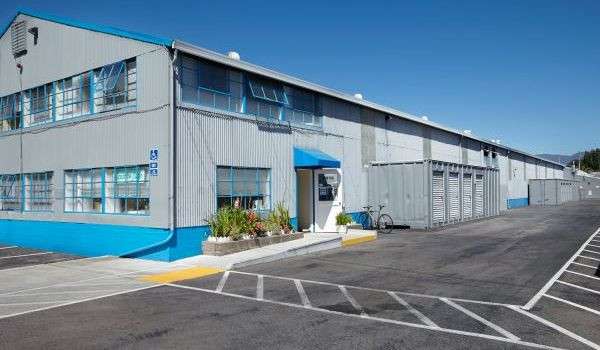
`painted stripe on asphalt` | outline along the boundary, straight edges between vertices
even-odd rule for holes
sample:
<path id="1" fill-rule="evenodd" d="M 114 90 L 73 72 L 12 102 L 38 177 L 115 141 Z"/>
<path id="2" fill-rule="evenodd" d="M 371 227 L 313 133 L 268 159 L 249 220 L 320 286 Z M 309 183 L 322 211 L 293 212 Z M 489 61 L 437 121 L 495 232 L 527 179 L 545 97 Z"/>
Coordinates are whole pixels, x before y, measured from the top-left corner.
<path id="1" fill-rule="evenodd" d="M 597 267 L 590 265 L 574 262 L 572 264 L 584 267 L 586 267 L 596 270 L 597 268 Z"/>
<path id="2" fill-rule="evenodd" d="M 6 247 L 0 247 L 0 250 L 4 250 L 8 249 L 19 248 L 16 246 L 8 246 Z"/>
<path id="3" fill-rule="evenodd" d="M 598 277 L 592 276 L 585 274 L 569 270 L 566 270 L 565 272 L 578 275 L 592 279 L 599 280 L 600 282 L 600 278 Z"/>
<path id="4" fill-rule="evenodd" d="M 584 287 L 574 284 L 566 282 L 559 280 L 558 280 L 555 282 L 562 284 L 575 288 L 587 291 L 595 294 L 599 294 L 600 296 L 600 291 L 596 291 L 596 290 Z"/>
<path id="5" fill-rule="evenodd" d="M 563 303 L 564 303 L 581 309 L 595 314 L 600 316 L 600 311 L 572 302 L 561 298 L 546 294 L 543 296 Z"/>
<path id="6" fill-rule="evenodd" d="M 592 247 L 600 248 L 600 245 L 587 244 Z"/>
<path id="7" fill-rule="evenodd" d="M 595 254 L 600 254 L 600 252 L 592 250 L 586 250 L 588 249 L 582 251 Z"/>
<path id="8" fill-rule="evenodd" d="M 189 268 L 167 272 L 165 273 L 150 275 L 143 276 L 141 279 L 145 281 L 160 283 L 170 283 L 178 281 L 193 279 L 198 278 L 205 277 L 223 272 L 224 270 L 210 267 L 195 267 L 193 268 Z"/>
<path id="9" fill-rule="evenodd" d="M 67 303 L 72 301 L 74 300 L 55 300 L 57 301 L 37 302 L 29 302 L 9 303 L 0 303 L 0 307 L 20 306 L 37 305 L 43 305 L 54 304 Z M 2 316 L 0 316 L 0 319 L 2 319 Z"/>
<path id="10" fill-rule="evenodd" d="M 587 256 L 580 255 L 579 258 L 582 258 L 591 260 L 598 261 L 600 262 L 600 259 L 595 258 Z"/>
<path id="11" fill-rule="evenodd" d="M 297 290 L 300 296 L 302 304 L 305 307 L 311 307 L 311 304 L 305 291 L 300 280 L 296 279 L 295 278 L 294 282 Z"/>
<path id="12" fill-rule="evenodd" d="M 519 340 L 521 339 L 510 332 L 499 326 L 489 321 L 469 310 L 445 298 L 441 298 L 442 301 L 454 308 L 464 313 L 468 316 L 484 324 L 509 339 L 514 340 Z"/>
<path id="13" fill-rule="evenodd" d="M 479 333 L 443 328 L 438 328 L 416 323 L 410 323 L 396 320 L 381 318 L 370 316 L 363 316 L 355 314 L 350 314 L 337 311 L 302 305 L 264 299 L 258 302 L 280 305 L 312 311 L 366 320 L 374 321 L 391 324 L 435 331 L 451 334 L 467 336 L 513 344 L 526 346 L 534 348 L 552 350 L 563 350 L 560 348 L 544 345 L 518 340 L 514 340 L 503 337 Z M 229 297 L 242 299 L 246 300 L 257 301 L 255 298 L 247 296 L 227 293 L 223 292 L 219 293 L 213 290 L 205 289 L 183 285 L 173 284 L 164 284 L 176 288 L 185 289 L 221 295 Z M 517 308 L 520 306 L 508 305 Z"/>
<path id="14" fill-rule="evenodd" d="M 2 257 L 0 257 L 0 259 L 8 259 L 24 257 L 35 256 L 43 255 L 52 254 L 52 252 L 42 252 L 38 253 L 34 253 L 21 255 Z"/>
<path id="15" fill-rule="evenodd" d="M 545 319 L 526 311 L 521 308 L 517 306 L 506 306 L 509 308 L 538 322 L 559 332 L 588 346 L 596 350 L 600 350 L 600 345 L 597 344 L 570 331 L 564 328 Z"/>
<path id="16" fill-rule="evenodd" d="M 338 287 L 341 292 L 344 296 L 359 313 L 363 316 L 367 316 L 367 314 L 364 310 L 364 309 L 348 291 L 345 286 L 339 285 Z"/>
<path id="17" fill-rule="evenodd" d="M 528 303 L 522 307 L 526 310 L 530 310 L 539 300 L 552 286 L 564 272 L 570 264 L 574 262 L 577 257 L 582 252 L 592 239 L 600 232 L 600 228 L 598 228 L 586 241 L 579 249 L 561 268 L 542 288 Z"/>
<path id="18" fill-rule="evenodd" d="M 216 291 L 218 292 L 222 292 L 230 273 L 230 271 L 225 271 L 225 272 L 219 282 Z"/>
<path id="19" fill-rule="evenodd" d="M 257 278 L 257 293 L 256 291 L 257 298 L 258 300 L 262 300 L 264 297 L 264 276 L 260 275 L 258 275 Z"/>
<path id="20" fill-rule="evenodd" d="M 454 298 L 448 297 L 447 299 L 459 302 L 479 304 L 485 305 L 500 306 L 506 306 L 510 304 L 508 304 L 468 299 Z M 423 294 L 406 292 L 396 291 L 391 291 L 401 295 L 427 298 L 432 299 L 438 299 L 444 297 L 442 296 L 429 295 Z M 345 287 L 362 290 L 369 291 L 386 293 L 390 292 L 389 290 L 385 290 L 373 288 L 356 286 L 344 285 Z M 337 287 L 339 284 L 334 283 L 310 280 L 300 280 L 303 282 L 328 286 L 332 286 Z M 291 281 L 295 281 L 296 279 L 288 277 L 277 276 L 265 274 L 263 276 L 270 278 Z M 238 271 L 230 271 L 231 273 L 255 276 L 258 274 L 253 273 Z"/>
<path id="21" fill-rule="evenodd" d="M 119 292 L 91 298 L 82 299 L 65 303 L 64 304 L 54 305 L 47 307 L 21 312 L 5 315 L 0 315 L 0 320 L 13 317 L 52 309 L 72 305 L 89 301 L 92 301 L 110 297 L 120 295 L 131 293 L 158 287 L 163 285 L 153 285 L 151 286 L 147 286 L 130 290 L 123 291 Z"/>
<path id="22" fill-rule="evenodd" d="M 406 308 L 407 308 L 408 311 L 414 315 L 425 324 L 431 326 L 431 327 L 440 328 L 440 327 L 422 313 L 413 307 L 403 299 L 393 292 L 388 292 L 388 296 L 389 295 Z"/>
<path id="23" fill-rule="evenodd" d="M 70 291 L 50 292 L 40 293 L 24 294 L 20 294 L 8 296 L 8 298 L 18 298 L 22 297 L 41 296 L 58 295 L 69 294 L 90 293 L 100 293 L 113 292 L 116 290 L 114 289 L 104 289 L 106 290 L 102 290 L 80 291 Z"/>

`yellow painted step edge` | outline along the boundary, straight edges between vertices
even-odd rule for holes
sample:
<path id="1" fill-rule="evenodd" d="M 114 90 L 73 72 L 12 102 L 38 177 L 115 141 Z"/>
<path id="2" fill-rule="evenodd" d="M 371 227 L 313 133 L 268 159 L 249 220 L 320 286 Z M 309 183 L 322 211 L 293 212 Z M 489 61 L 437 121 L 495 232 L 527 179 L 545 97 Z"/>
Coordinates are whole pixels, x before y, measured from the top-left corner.
<path id="1" fill-rule="evenodd" d="M 369 235 L 367 236 L 359 237 L 355 238 L 343 239 L 342 242 L 342 247 L 347 247 L 367 242 L 376 240 L 378 236 L 374 235 Z"/>
<path id="2" fill-rule="evenodd" d="M 177 270 L 165 273 L 150 275 L 143 276 L 141 279 L 144 281 L 159 283 L 171 283 L 184 280 L 199 278 L 208 276 L 220 273 L 225 270 L 209 267 L 195 267 L 179 270 Z"/>

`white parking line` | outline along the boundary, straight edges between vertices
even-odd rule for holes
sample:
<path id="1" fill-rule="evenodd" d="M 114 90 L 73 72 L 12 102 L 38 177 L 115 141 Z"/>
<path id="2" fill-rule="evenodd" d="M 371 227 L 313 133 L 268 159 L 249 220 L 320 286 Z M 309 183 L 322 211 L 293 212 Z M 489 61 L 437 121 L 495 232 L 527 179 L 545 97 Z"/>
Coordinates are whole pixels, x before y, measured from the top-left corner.
<path id="1" fill-rule="evenodd" d="M 431 326 L 431 327 L 440 328 L 440 327 L 422 313 L 414 308 L 408 303 L 403 299 L 393 292 L 388 292 L 389 295 L 393 298 L 399 303 L 405 307 L 414 315 L 425 324 Z"/>
<path id="2" fill-rule="evenodd" d="M 597 344 L 570 331 L 564 328 L 545 319 L 524 310 L 520 307 L 516 306 L 506 306 L 509 308 L 517 312 L 541 323 L 557 331 L 590 347 L 597 350 L 600 350 L 600 345 Z"/>
<path id="3" fill-rule="evenodd" d="M 0 247 L 0 250 L 4 250 L 8 249 L 19 248 L 16 246 L 8 246 L 6 247 Z"/>
<path id="4" fill-rule="evenodd" d="M 303 306 L 307 307 L 311 307 L 311 304 L 305 291 L 300 280 L 296 279 L 295 278 L 294 282 L 297 290 L 300 296 L 301 300 Z"/>
<path id="5" fill-rule="evenodd" d="M 588 249 L 582 251 L 595 254 L 600 254 L 600 252 L 591 250 L 586 250 Z"/>
<path id="6" fill-rule="evenodd" d="M 225 271 L 225 272 L 222 277 L 218 284 L 216 291 L 218 292 L 222 292 L 226 282 L 229 276 L 230 272 L 231 271 Z"/>
<path id="7" fill-rule="evenodd" d="M 587 267 L 595 270 L 599 268 L 591 265 L 589 265 L 575 262 L 571 263 L 578 266 Z"/>
<path id="8" fill-rule="evenodd" d="M 363 316 L 368 316 L 364 309 L 354 298 L 348 291 L 345 287 L 340 285 L 338 287 L 341 292 L 351 305 Z"/>
<path id="9" fill-rule="evenodd" d="M 564 303 L 583 310 L 593 313 L 600 316 L 600 311 L 575 303 L 561 298 L 546 294 L 543 296 L 563 303 Z"/>
<path id="10" fill-rule="evenodd" d="M 0 259 L 8 259 L 24 257 L 35 256 L 51 254 L 53 252 L 41 252 L 39 253 L 34 253 L 21 255 L 2 257 L 0 257 Z"/>
<path id="11" fill-rule="evenodd" d="M 577 272 L 569 270 L 566 270 L 565 272 L 578 275 L 592 279 L 600 281 L 600 278 Z"/>
<path id="12" fill-rule="evenodd" d="M 519 340 L 515 340 L 503 337 L 485 334 L 445 328 L 434 327 L 427 325 L 406 322 L 395 320 L 355 314 L 351 314 L 327 309 L 284 302 L 263 299 L 258 302 L 261 302 L 312 311 L 347 317 L 380 322 L 390 324 L 442 332 L 449 334 L 461 335 L 513 344 L 526 346 L 541 349 L 557 350 L 561 348 L 544 345 Z M 197 291 L 221 295 L 234 298 L 255 301 L 259 301 L 252 297 L 222 292 L 217 292 L 213 290 L 168 283 L 165 285 L 177 288 Z M 300 280 L 293 280 L 298 281 L 297 286 L 301 285 Z M 511 307 L 519 308 L 518 306 L 507 305 Z"/>
<path id="13" fill-rule="evenodd" d="M 257 293 L 256 291 L 257 298 L 258 300 L 262 300 L 264 297 L 264 278 L 262 275 L 258 275 L 257 278 Z"/>
<path id="14" fill-rule="evenodd" d="M 552 286 L 555 283 L 568 267 L 581 253 L 589 243 L 590 241 L 594 239 L 596 235 L 600 232 L 600 228 L 598 228 L 586 241 L 579 249 L 559 270 L 542 288 L 528 303 L 523 306 L 523 309 L 527 310 L 531 310 L 533 307 L 539 300 Z"/>
<path id="15" fill-rule="evenodd" d="M 600 245 L 587 244 L 589 245 L 589 246 L 597 248 L 600 248 Z"/>
<path id="16" fill-rule="evenodd" d="M 598 291 L 588 288 L 584 287 L 574 284 L 558 280 L 555 282 L 562 284 L 575 288 L 587 291 L 595 294 L 599 294 L 600 296 L 600 291 Z"/>
<path id="17" fill-rule="evenodd" d="M 595 258 L 587 256 L 580 255 L 579 258 L 582 258 L 591 260 L 598 261 L 600 262 L 600 259 Z"/>
<path id="18" fill-rule="evenodd" d="M 512 340 L 519 340 L 521 339 L 510 332 L 499 326 L 487 320 L 465 308 L 445 298 L 439 299 L 454 308 L 464 313 L 470 317 L 484 324 L 495 331 Z"/>
<path id="19" fill-rule="evenodd" d="M 92 293 L 90 294 L 96 293 L 100 293 L 113 292 L 116 290 L 114 289 L 104 289 L 106 290 L 102 290 L 80 291 L 71 291 L 49 292 L 41 293 L 23 294 L 19 294 L 7 296 L 10 298 L 18 298 L 23 297 L 40 296 L 60 295 L 67 294 L 77 294 L 82 293 L 80 294 Z"/>

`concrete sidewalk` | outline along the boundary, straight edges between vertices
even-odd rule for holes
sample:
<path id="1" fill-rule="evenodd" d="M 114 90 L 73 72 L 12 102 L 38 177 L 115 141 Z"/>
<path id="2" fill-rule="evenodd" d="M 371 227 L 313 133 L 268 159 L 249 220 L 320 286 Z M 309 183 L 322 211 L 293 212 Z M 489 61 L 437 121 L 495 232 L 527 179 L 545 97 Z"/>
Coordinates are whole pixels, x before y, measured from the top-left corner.
<path id="1" fill-rule="evenodd" d="M 313 253 L 321 251 L 343 247 L 374 240 L 378 237 L 376 231 L 360 230 L 350 229 L 347 234 L 343 235 L 336 233 L 306 233 L 304 238 L 296 240 L 272 245 L 223 256 L 215 256 L 201 255 L 176 261 L 180 265 L 211 267 L 226 270 L 267 262 Z"/>

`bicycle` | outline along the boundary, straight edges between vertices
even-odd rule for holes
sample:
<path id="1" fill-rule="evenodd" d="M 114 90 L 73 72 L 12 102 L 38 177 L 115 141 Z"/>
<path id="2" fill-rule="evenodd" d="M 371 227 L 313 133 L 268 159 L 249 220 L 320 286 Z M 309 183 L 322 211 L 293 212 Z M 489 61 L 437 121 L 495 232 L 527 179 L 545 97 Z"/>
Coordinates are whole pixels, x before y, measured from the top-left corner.
<path id="1" fill-rule="evenodd" d="M 364 206 L 365 211 L 359 216 L 359 222 L 363 227 L 363 229 L 370 229 L 374 228 L 380 232 L 386 234 L 391 233 L 394 224 L 392 219 L 390 215 L 381 213 L 382 209 L 386 206 L 380 204 L 377 213 L 377 217 L 374 216 L 375 210 L 372 210 L 373 206 Z M 375 221 L 375 226 L 372 225 Z"/>

